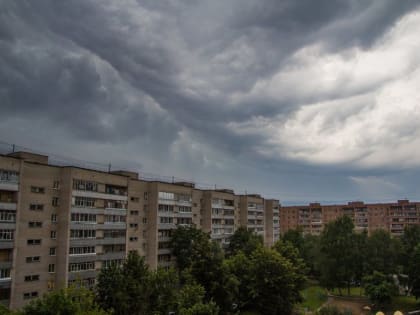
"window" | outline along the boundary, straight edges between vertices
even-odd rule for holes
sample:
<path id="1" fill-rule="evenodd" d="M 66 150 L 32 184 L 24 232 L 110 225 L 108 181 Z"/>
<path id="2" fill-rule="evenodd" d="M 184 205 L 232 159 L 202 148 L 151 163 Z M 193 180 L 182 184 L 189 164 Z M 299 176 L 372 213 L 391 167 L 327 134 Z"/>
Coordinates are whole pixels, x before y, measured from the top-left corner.
<path id="1" fill-rule="evenodd" d="M 57 197 L 53 197 L 52 200 L 52 206 L 56 207 L 59 206 L 59 198 Z"/>
<path id="2" fill-rule="evenodd" d="M 55 273 L 55 264 L 49 264 L 48 267 L 48 272 L 51 273 Z"/>
<path id="3" fill-rule="evenodd" d="M 0 170 L 0 181 L 6 181 L 10 182 L 10 181 L 14 182 L 18 182 L 19 174 L 19 173 L 15 171 L 5 170 Z"/>
<path id="4" fill-rule="evenodd" d="M 160 218 L 159 223 L 162 224 L 169 224 L 173 223 L 173 217 L 160 217 L 159 220 Z"/>
<path id="5" fill-rule="evenodd" d="M 27 245 L 40 245 L 41 243 L 41 239 L 28 239 L 27 241 Z"/>
<path id="6" fill-rule="evenodd" d="M 57 221 L 57 214 L 52 214 L 51 217 L 51 221 L 52 223 L 56 223 Z"/>
<path id="7" fill-rule="evenodd" d="M 138 226 L 138 224 L 136 223 L 130 223 L 130 228 L 137 228 Z"/>
<path id="8" fill-rule="evenodd" d="M 107 200 L 105 203 L 105 208 L 118 209 L 127 209 L 127 203 L 124 201 L 111 200 Z"/>
<path id="9" fill-rule="evenodd" d="M 126 251 L 126 247 L 125 244 L 115 244 L 113 245 L 104 245 L 103 248 L 103 253 L 118 252 L 124 252 Z"/>
<path id="10" fill-rule="evenodd" d="M 175 200 L 175 195 L 174 193 L 164 192 L 159 192 L 158 194 L 158 198 L 162 200 Z"/>
<path id="11" fill-rule="evenodd" d="M 25 300 L 30 299 L 37 298 L 38 296 L 38 292 L 36 291 L 32 291 L 34 292 L 28 292 L 23 294 L 23 297 Z"/>
<path id="12" fill-rule="evenodd" d="M 56 239 L 56 233 L 57 235 L 56 231 L 51 231 L 50 234 L 51 239 Z"/>
<path id="13" fill-rule="evenodd" d="M 177 220 L 177 224 L 186 225 L 191 225 L 192 223 L 192 218 L 178 218 Z"/>
<path id="14" fill-rule="evenodd" d="M 132 242 L 139 240 L 138 239 L 138 237 L 131 237 L 128 239 Z"/>
<path id="15" fill-rule="evenodd" d="M 27 282 L 39 281 L 39 275 L 29 275 L 24 277 L 24 281 Z"/>
<path id="16" fill-rule="evenodd" d="M 69 255 L 82 255 L 91 254 L 95 254 L 95 247 L 93 246 L 84 246 L 82 247 L 70 247 L 69 251 Z"/>
<path id="17" fill-rule="evenodd" d="M 74 272 L 90 270 L 95 270 L 95 262 L 83 262 L 81 263 L 70 263 L 69 266 L 68 271 L 70 272 Z"/>
<path id="18" fill-rule="evenodd" d="M 179 212 L 182 213 L 190 213 L 192 212 L 192 208 L 190 207 L 184 206 L 180 206 L 179 208 Z"/>
<path id="19" fill-rule="evenodd" d="M 6 229 L 1 229 L 0 232 L 0 240 L 13 240 L 14 238 L 14 230 Z"/>
<path id="20" fill-rule="evenodd" d="M 132 215 L 139 215 L 139 211 L 137 210 L 131 210 L 130 213 Z"/>
<path id="21" fill-rule="evenodd" d="M 138 203 L 139 201 L 139 197 L 132 197 L 129 199 L 133 202 L 134 202 Z"/>
<path id="22" fill-rule="evenodd" d="M 16 212 L 14 211 L 4 210 L 0 210 L 0 222 L 16 222 Z"/>
<path id="23" fill-rule="evenodd" d="M 45 188 L 43 187 L 31 186 L 31 192 L 34 193 L 43 193 L 41 194 L 45 193 Z"/>
<path id="24" fill-rule="evenodd" d="M 0 279 L 6 279 L 10 278 L 10 269 L 0 269 Z"/>
<path id="25" fill-rule="evenodd" d="M 92 223 L 96 223 L 96 216 L 95 214 L 79 213 L 71 213 L 71 221 L 74 222 Z"/>
<path id="26" fill-rule="evenodd" d="M 124 261 L 120 259 L 115 259 L 113 260 L 106 260 L 102 261 L 102 268 L 107 268 L 113 266 L 113 265 L 120 266 L 122 265 Z"/>
<path id="27" fill-rule="evenodd" d="M 71 230 L 70 237 L 72 239 L 92 238 L 95 238 L 96 236 L 96 231 L 94 230 Z"/>
<path id="28" fill-rule="evenodd" d="M 53 183 L 53 189 L 54 189 L 58 190 L 60 187 L 60 181 L 59 180 L 55 180 Z"/>
<path id="29" fill-rule="evenodd" d="M 171 205 L 159 204 L 158 207 L 158 211 L 161 212 L 173 212 L 174 208 L 175 207 Z"/>
<path id="30" fill-rule="evenodd" d="M 104 238 L 125 238 L 126 236 L 126 230 L 104 230 Z"/>
<path id="31" fill-rule="evenodd" d="M 148 193 L 146 192 L 144 192 L 144 200 L 146 200 L 147 202 L 148 198 Z"/>
<path id="32" fill-rule="evenodd" d="M 97 192 L 98 190 L 98 183 L 91 181 L 82 180 L 74 179 L 73 182 L 73 188 L 74 190 L 89 191 Z"/>
<path id="33" fill-rule="evenodd" d="M 55 286 L 55 285 L 54 281 L 50 280 L 47 282 L 47 287 L 48 291 L 50 291 L 54 290 Z"/>
<path id="34" fill-rule="evenodd" d="M 55 256 L 56 254 L 56 247 L 51 247 L 49 250 L 49 255 L 51 256 Z"/>
<path id="35" fill-rule="evenodd" d="M 143 225 L 144 224 L 147 224 L 147 219 L 145 216 L 142 220 Z"/>
<path id="36" fill-rule="evenodd" d="M 93 198 L 83 197 L 75 197 L 74 200 L 74 205 L 77 207 L 95 207 L 95 201 L 97 201 Z"/>
<path id="37" fill-rule="evenodd" d="M 44 205 L 42 204 L 30 204 L 29 209 L 33 211 L 42 211 L 44 209 Z"/>
<path id="38" fill-rule="evenodd" d="M 32 221 L 28 222 L 28 227 L 31 228 L 41 228 L 42 226 L 42 222 L 38 221 Z"/>
<path id="39" fill-rule="evenodd" d="M 107 223 L 125 223 L 126 221 L 126 216 L 122 215 L 105 215 L 104 218 L 104 222 Z"/>
<path id="40" fill-rule="evenodd" d="M 29 263 L 40 262 L 40 256 L 28 256 L 30 257 L 26 257 L 26 263 Z"/>

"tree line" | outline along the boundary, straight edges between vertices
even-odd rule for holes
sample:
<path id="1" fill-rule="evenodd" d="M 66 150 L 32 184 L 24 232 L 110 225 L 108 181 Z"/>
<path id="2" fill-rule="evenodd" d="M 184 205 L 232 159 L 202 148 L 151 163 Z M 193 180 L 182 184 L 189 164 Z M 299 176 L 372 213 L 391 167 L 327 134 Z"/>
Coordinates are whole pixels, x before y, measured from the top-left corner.
<path id="1" fill-rule="evenodd" d="M 122 265 L 115 264 L 101 270 L 94 291 L 78 287 L 53 292 L 33 301 L 19 312 L 12 312 L 0 308 L 0 314 L 114 315 L 132 314 L 137 315 L 207 315 L 238 314 L 248 309 L 263 314 L 291 314 L 296 304 L 302 300 L 300 293 L 309 278 L 316 280 L 324 287 L 331 290 L 337 289 L 339 293 L 349 292 L 352 286 L 362 286 L 374 302 L 379 304 L 387 302 L 396 289 L 393 277 L 397 277 L 417 299 L 420 295 L 420 276 L 416 269 L 420 263 L 420 226 L 410 226 L 401 237 L 392 237 L 387 231 L 378 230 L 369 235 L 365 232 L 356 232 L 352 220 L 344 216 L 326 225 L 320 236 L 305 234 L 299 229 L 287 231 L 271 248 L 264 247 L 262 237 L 241 227 L 232 236 L 226 249 L 211 240 L 209 234 L 193 227 L 179 227 L 173 231 L 170 245 L 174 258 L 174 268 L 150 270 L 144 259 L 132 251 Z"/>
<path id="2" fill-rule="evenodd" d="M 325 226 L 320 236 L 310 235 L 304 235 L 300 229 L 287 231 L 282 238 L 283 242 L 291 243 L 299 251 L 300 257 L 308 267 L 308 276 L 320 281 L 321 285 L 329 289 L 337 289 L 340 294 L 345 292 L 349 295 L 351 286 L 363 286 L 366 293 L 374 303 L 383 304 L 389 302 L 392 295 L 397 295 L 398 291 L 404 289 L 406 294 L 411 293 L 416 299 L 420 297 L 420 274 L 417 269 L 420 264 L 420 225 L 408 226 L 400 237 L 392 237 L 388 231 L 380 229 L 373 231 L 369 236 L 366 231 L 356 232 L 351 218 L 344 216 Z M 396 287 L 397 279 L 400 287 Z"/>

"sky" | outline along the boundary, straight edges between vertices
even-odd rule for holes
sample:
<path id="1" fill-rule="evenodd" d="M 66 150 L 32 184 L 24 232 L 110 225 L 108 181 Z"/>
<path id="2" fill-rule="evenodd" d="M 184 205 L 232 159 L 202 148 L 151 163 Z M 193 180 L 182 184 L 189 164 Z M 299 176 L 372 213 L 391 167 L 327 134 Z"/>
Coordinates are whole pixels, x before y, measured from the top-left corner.
<path id="1" fill-rule="evenodd" d="M 140 173 L 175 177 L 195 181 L 197 185 L 235 189 L 235 193 L 258 193 L 267 198 L 277 198 L 284 204 L 300 204 L 311 202 L 335 203 L 358 200 L 387 202 L 401 199 L 420 200 L 420 2 L 387 0 L 150 0 L 0 0 L 0 141 L 83 160 L 136 170 Z"/>

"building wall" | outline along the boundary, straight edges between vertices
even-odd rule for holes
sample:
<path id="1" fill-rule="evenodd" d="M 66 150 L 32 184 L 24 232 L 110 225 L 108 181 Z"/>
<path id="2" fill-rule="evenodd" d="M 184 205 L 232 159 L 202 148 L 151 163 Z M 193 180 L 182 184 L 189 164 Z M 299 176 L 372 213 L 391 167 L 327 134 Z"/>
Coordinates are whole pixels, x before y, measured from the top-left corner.
<path id="1" fill-rule="evenodd" d="M 341 216 L 346 215 L 353 219 L 355 230 L 360 232 L 366 230 L 369 234 L 378 229 L 383 229 L 389 232 L 394 236 L 398 236 L 402 234 L 405 227 L 412 225 L 416 225 L 420 223 L 420 203 L 406 200 L 400 200 L 395 203 L 379 203 L 369 204 L 359 201 L 338 205 L 329 205 L 311 204 L 303 206 L 295 206 L 281 207 L 280 211 L 281 225 L 281 233 L 283 234 L 289 230 L 298 228 L 302 229 L 304 233 L 319 234 L 326 225 Z"/>

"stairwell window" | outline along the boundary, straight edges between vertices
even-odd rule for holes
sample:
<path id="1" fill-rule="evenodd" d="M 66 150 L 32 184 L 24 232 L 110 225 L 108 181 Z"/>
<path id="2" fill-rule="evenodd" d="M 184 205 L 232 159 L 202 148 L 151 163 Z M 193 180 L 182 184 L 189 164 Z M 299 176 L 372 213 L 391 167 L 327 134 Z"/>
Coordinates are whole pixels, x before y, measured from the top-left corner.
<path id="1" fill-rule="evenodd" d="M 44 187 L 32 186 L 31 187 L 31 192 L 34 193 L 39 193 L 43 194 L 45 193 L 45 189 Z"/>

